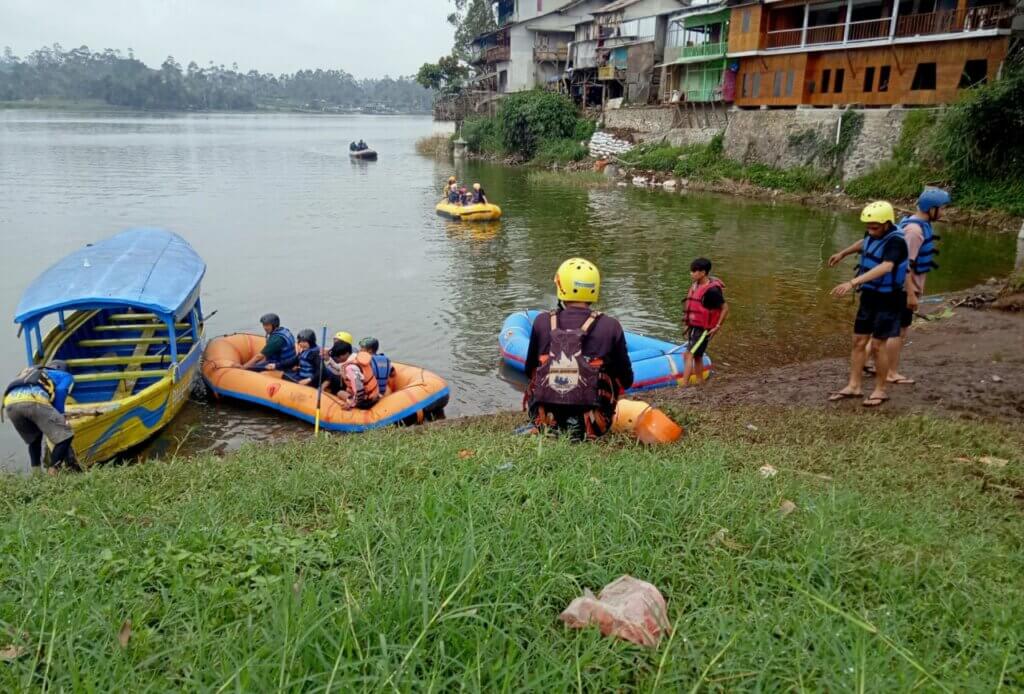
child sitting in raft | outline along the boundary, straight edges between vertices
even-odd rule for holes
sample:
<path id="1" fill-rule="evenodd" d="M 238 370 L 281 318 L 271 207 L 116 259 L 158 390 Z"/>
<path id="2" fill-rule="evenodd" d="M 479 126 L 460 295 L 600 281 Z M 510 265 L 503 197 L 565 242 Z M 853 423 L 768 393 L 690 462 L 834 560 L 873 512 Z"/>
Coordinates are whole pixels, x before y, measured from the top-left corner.
<path id="1" fill-rule="evenodd" d="M 488 204 L 487 196 L 480 183 L 473 183 L 473 188 L 474 192 L 471 199 L 472 204 Z"/>
<path id="2" fill-rule="evenodd" d="M 341 387 L 336 394 L 346 408 L 370 409 L 381 397 L 371 362 L 371 354 L 361 350 L 359 354 L 353 354 L 351 342 L 337 336 L 329 354 L 329 359 L 325 364 L 328 371 L 339 378 Z"/>
<path id="3" fill-rule="evenodd" d="M 322 370 L 321 365 L 321 354 L 316 341 L 315 331 L 308 329 L 304 329 L 297 334 L 296 341 L 296 353 L 294 357 L 275 363 L 268 364 L 267 369 L 272 370 L 277 369 L 281 371 L 284 379 L 302 385 L 307 385 L 315 388 L 319 387 Z"/>
<path id="4" fill-rule="evenodd" d="M 457 183 L 453 183 L 449 187 L 447 201 L 451 204 L 459 204 L 461 199 L 459 189 Z"/>
<path id="5" fill-rule="evenodd" d="M 370 355 L 371 364 L 378 386 L 379 395 L 382 399 L 389 389 L 394 389 L 395 370 L 390 360 L 385 354 L 379 353 L 379 341 L 373 337 L 366 337 L 359 341 L 360 352 L 365 352 Z"/>

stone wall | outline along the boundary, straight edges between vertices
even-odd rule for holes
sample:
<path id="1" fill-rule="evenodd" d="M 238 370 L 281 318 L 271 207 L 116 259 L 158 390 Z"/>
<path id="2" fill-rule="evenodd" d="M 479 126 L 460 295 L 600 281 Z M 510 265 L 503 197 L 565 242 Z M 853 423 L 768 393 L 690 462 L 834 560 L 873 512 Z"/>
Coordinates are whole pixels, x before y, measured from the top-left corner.
<path id="1" fill-rule="evenodd" d="M 856 113 L 862 124 L 841 156 L 837 172 L 844 181 L 865 174 L 881 162 L 890 159 L 899 140 L 906 111 L 902 109 L 859 109 L 850 111 L 835 109 L 798 109 L 794 110 L 738 110 L 731 113 L 724 140 L 725 157 L 748 163 L 761 163 L 780 168 L 810 166 L 830 172 L 835 166 L 835 146 L 838 140 L 842 119 L 848 118 L 850 113 Z"/>
<path id="2" fill-rule="evenodd" d="M 635 142 L 663 141 L 676 146 L 707 143 L 718 133 L 725 129 L 728 116 L 726 107 L 706 105 L 694 108 L 670 106 L 630 107 L 605 111 L 604 116 L 604 127 L 608 128 L 633 131 Z"/>

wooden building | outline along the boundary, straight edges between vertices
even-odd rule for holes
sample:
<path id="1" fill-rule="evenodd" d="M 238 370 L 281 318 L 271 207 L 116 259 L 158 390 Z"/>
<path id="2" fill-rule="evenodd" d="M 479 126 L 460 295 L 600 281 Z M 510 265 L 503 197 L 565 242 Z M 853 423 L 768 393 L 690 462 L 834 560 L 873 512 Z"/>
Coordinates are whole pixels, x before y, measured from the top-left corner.
<path id="1" fill-rule="evenodd" d="M 660 101 L 664 103 L 724 103 L 733 101 L 735 81 L 735 71 L 729 69 L 726 58 L 731 14 L 723 0 L 694 0 L 687 9 L 669 18 L 662 69 Z"/>
<path id="2" fill-rule="evenodd" d="M 829 2 L 808 2 L 804 0 L 761 0 L 732 6 L 727 55 L 739 61 L 734 104 L 740 107 L 770 107 L 858 105 L 874 106 L 947 104 L 956 101 L 959 90 L 996 78 L 1006 57 L 1015 9 L 1011 0 L 841 0 Z"/>

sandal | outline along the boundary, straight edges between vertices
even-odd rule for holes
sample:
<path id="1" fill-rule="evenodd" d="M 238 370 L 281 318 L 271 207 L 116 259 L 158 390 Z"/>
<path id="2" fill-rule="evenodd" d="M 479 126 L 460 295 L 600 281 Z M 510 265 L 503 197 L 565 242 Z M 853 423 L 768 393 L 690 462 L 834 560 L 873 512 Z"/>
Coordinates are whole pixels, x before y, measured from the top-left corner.
<path id="1" fill-rule="evenodd" d="M 913 385 L 917 382 L 913 378 L 905 377 L 901 377 L 897 379 L 887 379 L 887 383 L 891 384 L 902 385 Z"/>
<path id="2" fill-rule="evenodd" d="M 862 403 L 864 407 L 871 408 L 875 408 L 879 407 L 883 404 L 890 399 L 888 396 L 880 398 L 878 397 L 870 397 L 866 399 Z"/>
<path id="3" fill-rule="evenodd" d="M 831 393 L 827 400 L 830 402 L 836 402 L 847 399 L 858 398 L 863 397 L 863 393 L 845 393 L 841 391 Z"/>

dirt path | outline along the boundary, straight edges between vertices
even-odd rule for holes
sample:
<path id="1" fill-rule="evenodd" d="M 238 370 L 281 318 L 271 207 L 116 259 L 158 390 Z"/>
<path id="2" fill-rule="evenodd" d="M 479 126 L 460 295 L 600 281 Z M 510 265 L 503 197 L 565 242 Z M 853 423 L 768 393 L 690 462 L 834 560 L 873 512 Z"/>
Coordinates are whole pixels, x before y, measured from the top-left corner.
<path id="1" fill-rule="evenodd" d="M 952 317 L 914 323 L 902 360 L 901 372 L 917 380 L 916 385 L 890 387 L 891 400 L 879 409 L 889 413 L 926 412 L 973 418 L 1020 420 L 1024 417 L 1024 315 L 962 307 L 953 309 Z M 775 368 L 752 374 L 733 375 L 721 374 L 702 388 L 679 389 L 664 395 L 660 392 L 650 399 L 654 402 L 676 402 L 689 405 L 699 403 L 711 407 L 758 404 L 806 407 L 841 408 L 853 411 L 865 411 L 860 399 L 828 404 L 826 395 L 846 385 L 849 356 Z M 874 381 L 865 380 L 865 393 Z M 946 307 L 938 307 L 932 315 L 941 313 Z"/>

